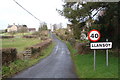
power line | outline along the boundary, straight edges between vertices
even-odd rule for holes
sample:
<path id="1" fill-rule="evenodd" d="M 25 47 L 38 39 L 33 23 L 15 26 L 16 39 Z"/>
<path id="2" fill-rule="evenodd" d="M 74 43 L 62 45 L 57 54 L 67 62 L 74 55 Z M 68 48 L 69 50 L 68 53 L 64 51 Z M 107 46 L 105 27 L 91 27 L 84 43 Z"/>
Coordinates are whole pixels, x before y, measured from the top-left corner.
<path id="1" fill-rule="evenodd" d="M 36 19 L 40 22 L 41 22 L 39 19 L 30 12 L 17 2 L 18 1 L 13 0 L 14 2 L 27 12 Z"/>

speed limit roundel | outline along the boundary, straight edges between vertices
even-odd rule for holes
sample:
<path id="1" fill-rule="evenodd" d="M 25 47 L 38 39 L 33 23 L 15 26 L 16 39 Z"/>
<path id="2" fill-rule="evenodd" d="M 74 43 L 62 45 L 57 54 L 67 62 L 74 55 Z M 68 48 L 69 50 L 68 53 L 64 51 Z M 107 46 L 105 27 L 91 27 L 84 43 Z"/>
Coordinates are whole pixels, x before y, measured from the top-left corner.
<path id="1" fill-rule="evenodd" d="M 88 39 L 91 41 L 95 42 L 99 40 L 100 38 L 100 32 L 97 30 L 94 29 L 92 30 L 88 33 Z"/>

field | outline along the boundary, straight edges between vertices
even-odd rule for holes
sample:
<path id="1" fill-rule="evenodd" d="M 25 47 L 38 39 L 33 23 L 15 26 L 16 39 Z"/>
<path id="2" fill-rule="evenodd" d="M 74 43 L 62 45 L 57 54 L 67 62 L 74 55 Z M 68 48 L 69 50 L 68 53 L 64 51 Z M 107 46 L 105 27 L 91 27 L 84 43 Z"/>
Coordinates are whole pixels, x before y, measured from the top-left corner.
<path id="1" fill-rule="evenodd" d="M 94 60 L 93 52 L 89 53 L 91 54 L 78 55 L 74 55 L 75 52 L 76 54 L 76 50 L 67 42 L 67 45 L 71 53 L 71 55 L 75 65 L 75 69 L 77 74 L 79 78 L 118 78 L 118 57 L 113 56 L 114 53 L 109 53 L 109 65 L 107 68 L 106 64 L 105 51 L 95 51 L 97 52 L 96 57 L 96 69 L 94 72 L 93 63 L 93 58 Z"/>
<path id="2" fill-rule="evenodd" d="M 31 39 L 25 38 L 13 38 L 11 39 L 2 39 L 2 48 L 8 48 L 13 47 L 17 48 L 18 51 L 23 51 L 24 49 L 25 48 L 31 46 L 40 42 L 42 41 L 36 38 L 35 40 L 35 38 Z"/>
<path id="3" fill-rule="evenodd" d="M 25 33 L 15 33 L 14 36 L 19 36 L 32 34 L 32 32 L 30 33 L 31 32 L 27 33 L 29 32 Z M 0 35 L 7 36 L 11 36 L 11 34 L 9 33 L 4 33 L 0 34 Z"/>

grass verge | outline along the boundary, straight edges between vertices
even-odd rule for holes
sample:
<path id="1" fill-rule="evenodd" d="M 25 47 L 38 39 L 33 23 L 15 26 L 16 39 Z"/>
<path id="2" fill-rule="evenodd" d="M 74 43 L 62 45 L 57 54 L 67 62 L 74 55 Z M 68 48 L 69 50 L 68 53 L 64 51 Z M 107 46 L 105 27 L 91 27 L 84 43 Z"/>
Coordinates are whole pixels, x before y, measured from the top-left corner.
<path id="1" fill-rule="evenodd" d="M 74 53 L 78 52 L 71 46 L 69 42 L 66 42 L 67 45 L 71 53 L 71 55 L 75 65 L 76 72 L 79 78 L 118 78 L 118 58 L 113 56 L 112 54 L 109 54 L 109 64 L 108 68 L 106 65 L 106 61 L 105 58 L 106 60 L 105 56 L 106 58 L 105 54 L 105 50 L 103 51 L 97 51 L 96 58 L 96 69 L 94 72 L 93 65 L 93 61 L 94 55 L 93 57 L 93 52 L 90 54 L 80 55 L 76 55 L 75 57 Z"/>
<path id="2" fill-rule="evenodd" d="M 13 62 L 8 66 L 2 66 L 2 72 L 3 78 L 11 77 L 13 75 L 19 72 L 32 66 L 39 62 L 40 60 L 48 56 L 49 56 L 53 49 L 55 45 L 55 43 L 52 43 L 52 44 L 47 47 L 47 48 L 42 51 L 43 56 L 39 56 L 39 57 L 35 59 L 23 60 L 17 60 Z"/>

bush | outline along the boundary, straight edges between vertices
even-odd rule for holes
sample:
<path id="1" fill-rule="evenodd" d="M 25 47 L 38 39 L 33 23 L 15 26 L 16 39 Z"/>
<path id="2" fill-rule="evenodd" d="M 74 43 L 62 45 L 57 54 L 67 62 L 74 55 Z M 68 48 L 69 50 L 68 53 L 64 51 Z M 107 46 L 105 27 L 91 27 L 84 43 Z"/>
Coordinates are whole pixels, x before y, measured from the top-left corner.
<path id="1" fill-rule="evenodd" d="M 46 30 L 43 31 L 42 32 L 41 30 L 40 35 L 43 36 L 47 37 L 48 35 L 48 31 Z"/>
<path id="2" fill-rule="evenodd" d="M 71 38 L 67 40 L 69 41 L 68 42 L 73 46 L 75 46 L 76 41 L 75 38 Z"/>
<path id="3" fill-rule="evenodd" d="M 39 37 L 40 36 L 40 32 L 37 31 L 31 34 Z"/>
<path id="4" fill-rule="evenodd" d="M 17 49 L 15 48 L 5 48 L 1 49 L 2 53 L 2 64 L 5 65 L 9 65 L 10 63 L 11 62 L 12 62 L 17 59 Z"/>
<path id="5" fill-rule="evenodd" d="M 61 38 L 60 39 L 67 41 L 67 35 L 57 35 Z"/>
<path id="6" fill-rule="evenodd" d="M 14 38 L 14 36 L 0 36 L 1 40 L 2 39 Z"/>
<path id="7" fill-rule="evenodd" d="M 75 47 L 77 50 L 78 54 L 86 54 L 90 52 L 90 48 L 86 45 L 89 43 L 82 43 L 76 42 Z"/>
<path id="8" fill-rule="evenodd" d="M 47 40 L 49 38 L 47 37 L 41 37 L 41 40 Z"/>
<path id="9" fill-rule="evenodd" d="M 24 35 L 23 38 L 37 38 L 37 36 L 35 35 Z"/>

